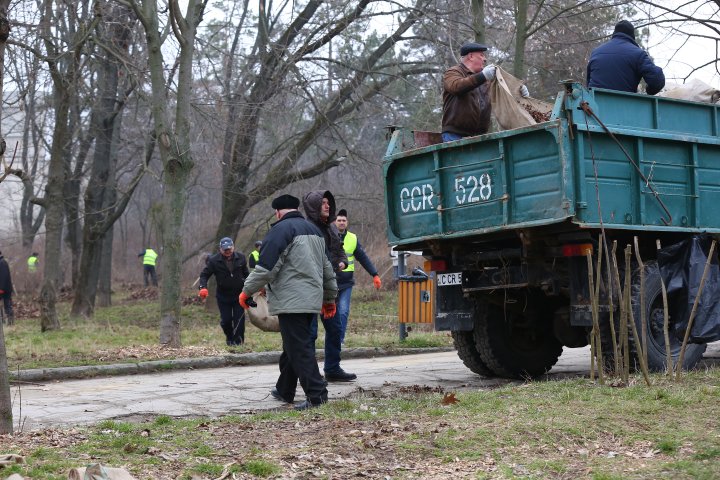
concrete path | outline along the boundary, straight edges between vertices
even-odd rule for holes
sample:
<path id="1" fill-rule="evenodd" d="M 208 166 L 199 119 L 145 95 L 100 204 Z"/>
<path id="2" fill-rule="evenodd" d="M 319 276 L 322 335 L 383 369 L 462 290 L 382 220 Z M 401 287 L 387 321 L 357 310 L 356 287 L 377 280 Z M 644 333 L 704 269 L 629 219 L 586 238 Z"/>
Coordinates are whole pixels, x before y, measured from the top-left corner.
<path id="1" fill-rule="evenodd" d="M 231 413 L 239 414 L 288 407 L 268 396 L 270 389 L 274 387 L 278 372 L 276 365 L 253 365 L 197 370 L 177 371 L 149 374 L 27 384 L 13 388 L 15 423 L 19 418 L 23 430 L 39 429 L 47 427 L 94 423 L 105 419 L 136 420 L 161 414 L 177 417 L 188 416 L 216 416 Z M 344 360 L 343 367 L 347 370 L 358 374 L 358 381 L 349 383 L 331 383 L 328 388 L 331 401 L 348 397 L 363 391 L 379 391 L 389 393 L 402 387 L 419 386 L 441 386 L 447 391 L 484 388 L 510 383 L 502 379 L 485 379 L 468 370 L 454 352 L 449 352 Z M 566 349 L 557 364 L 548 375 L 548 379 L 564 378 L 586 375 L 589 369 L 589 347 L 578 349 Z M 704 362 L 720 365 L 720 342 L 709 346 Z M 299 387 L 296 401 L 304 400 L 302 391 Z"/>

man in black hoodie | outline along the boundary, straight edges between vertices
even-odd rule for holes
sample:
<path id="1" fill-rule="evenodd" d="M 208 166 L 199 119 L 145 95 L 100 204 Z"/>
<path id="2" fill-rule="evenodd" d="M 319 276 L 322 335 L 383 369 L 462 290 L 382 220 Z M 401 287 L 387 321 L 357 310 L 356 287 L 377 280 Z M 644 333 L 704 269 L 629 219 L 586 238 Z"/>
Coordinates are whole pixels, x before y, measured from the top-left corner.
<path id="1" fill-rule="evenodd" d="M 12 298 L 13 286 L 9 266 L 0 251 L 0 301 L 4 302 L 5 321 L 8 325 L 12 325 L 14 322 L 14 316 Z"/>
<path id="2" fill-rule="evenodd" d="M 217 284 L 216 298 L 221 317 L 220 325 L 226 336 L 226 345 L 231 346 L 238 346 L 244 343 L 245 319 L 244 309 L 239 305 L 239 296 L 244 286 L 244 282 L 249 273 L 245 256 L 241 253 L 234 250 L 234 245 L 232 239 L 226 237 L 220 240 L 220 251 L 208 258 L 205 267 L 200 275 L 200 284 L 199 296 L 204 300 L 208 295 L 207 284 L 210 276 L 215 275 Z"/>
<path id="3" fill-rule="evenodd" d="M 334 197 L 330 191 L 324 190 L 310 192 L 303 197 L 303 206 L 307 219 L 320 228 L 323 234 L 328 251 L 329 259 L 336 273 L 341 271 L 347 267 L 348 261 L 337 228 L 334 223 L 336 216 L 336 205 Z M 331 318 L 322 319 L 325 330 L 325 346 L 324 371 L 326 380 L 330 382 L 335 381 L 345 382 L 355 380 L 357 375 L 346 372 L 340 367 L 340 360 L 342 327 L 339 316 L 335 315 Z M 313 335 L 313 339 L 317 339 L 317 316 L 316 314 L 311 330 Z"/>

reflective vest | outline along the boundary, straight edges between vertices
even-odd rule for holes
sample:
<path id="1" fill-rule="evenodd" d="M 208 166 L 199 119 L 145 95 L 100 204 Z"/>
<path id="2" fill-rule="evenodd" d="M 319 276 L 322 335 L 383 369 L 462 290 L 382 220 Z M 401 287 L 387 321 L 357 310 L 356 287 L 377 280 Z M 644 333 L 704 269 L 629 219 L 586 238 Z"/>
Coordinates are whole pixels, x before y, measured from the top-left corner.
<path id="1" fill-rule="evenodd" d="M 145 253 L 143 257 L 143 265 L 148 265 L 155 266 L 158 255 L 154 250 L 149 248 L 145 250 Z"/>
<path id="2" fill-rule="evenodd" d="M 342 271 L 347 272 L 354 272 L 355 268 L 355 260 L 354 253 L 357 247 L 358 242 L 357 237 L 354 233 L 347 231 L 345 237 L 343 241 L 343 247 L 348 259 L 348 266 Z"/>
<path id="3" fill-rule="evenodd" d="M 38 259 L 36 256 L 30 256 L 27 261 L 28 269 L 29 272 L 34 273 L 37 271 L 37 267 Z"/>
<path id="4" fill-rule="evenodd" d="M 259 251 L 257 250 L 253 250 L 250 255 L 253 257 L 255 262 L 257 262 L 259 259 Z"/>

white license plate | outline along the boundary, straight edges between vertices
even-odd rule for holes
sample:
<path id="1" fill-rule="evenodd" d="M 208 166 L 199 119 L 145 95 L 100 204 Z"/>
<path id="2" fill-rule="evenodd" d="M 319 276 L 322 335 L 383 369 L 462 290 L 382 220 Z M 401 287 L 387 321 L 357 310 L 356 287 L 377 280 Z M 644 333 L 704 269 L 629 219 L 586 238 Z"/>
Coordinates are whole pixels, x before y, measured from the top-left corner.
<path id="1" fill-rule="evenodd" d="M 462 285 L 462 272 L 456 273 L 445 273 L 437 275 L 437 284 L 440 288 L 442 286 L 457 285 Z"/>

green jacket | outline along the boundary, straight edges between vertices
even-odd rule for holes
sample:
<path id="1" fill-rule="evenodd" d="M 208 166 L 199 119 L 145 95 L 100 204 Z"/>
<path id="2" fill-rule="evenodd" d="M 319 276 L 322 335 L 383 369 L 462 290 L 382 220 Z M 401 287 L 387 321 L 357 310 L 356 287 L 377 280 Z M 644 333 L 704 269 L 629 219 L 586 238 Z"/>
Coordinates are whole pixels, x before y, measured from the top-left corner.
<path id="1" fill-rule="evenodd" d="M 250 296 L 267 285 L 267 295 L 270 315 L 289 313 L 319 313 L 323 303 L 333 302 L 337 294 L 337 286 L 333 269 L 327 256 L 323 234 L 316 226 L 304 219 L 299 211 L 290 211 L 274 224 L 263 241 L 263 248 L 257 264 L 245 281 L 243 292 Z"/>

